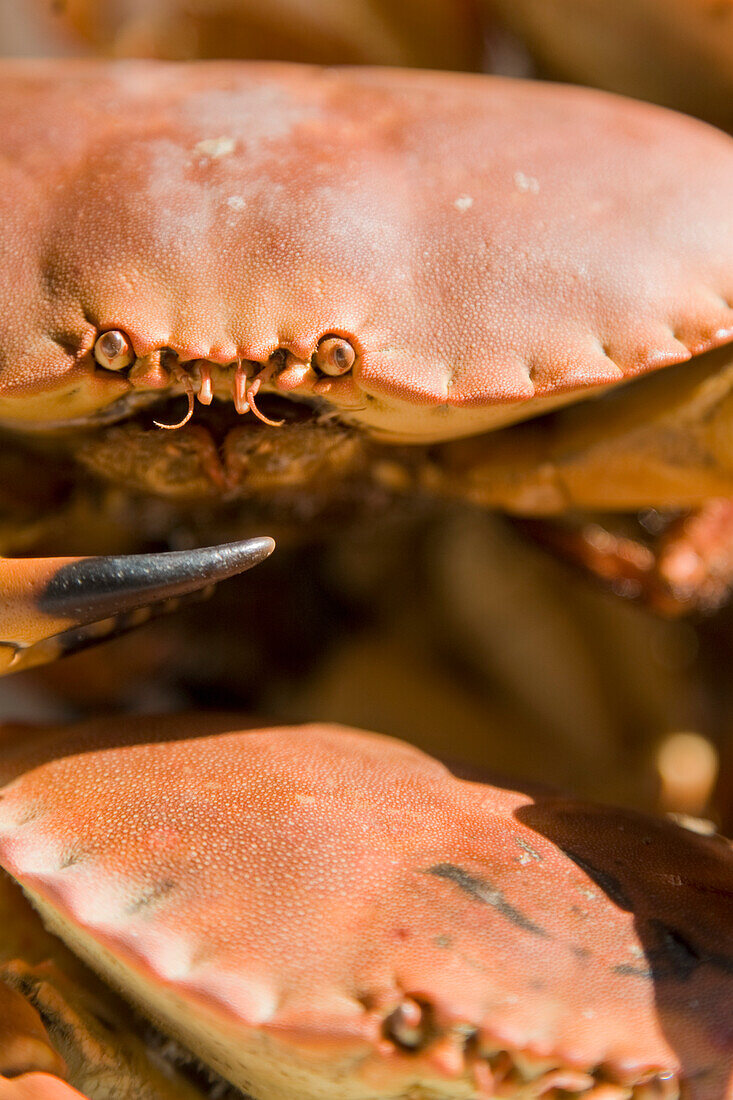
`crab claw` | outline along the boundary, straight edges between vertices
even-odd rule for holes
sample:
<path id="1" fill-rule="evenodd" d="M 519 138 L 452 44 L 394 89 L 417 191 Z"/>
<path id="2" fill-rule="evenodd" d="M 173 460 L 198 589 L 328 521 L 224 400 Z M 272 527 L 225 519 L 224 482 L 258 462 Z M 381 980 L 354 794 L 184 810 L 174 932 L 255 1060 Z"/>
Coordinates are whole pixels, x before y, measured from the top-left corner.
<path id="1" fill-rule="evenodd" d="M 38 1011 L 18 992 L 0 979 L 0 1074 L 4 1077 L 14 1077 L 34 1071 L 43 1071 L 53 1074 L 65 1075 L 66 1069 L 64 1061 L 52 1046 Z"/>
<path id="2" fill-rule="evenodd" d="M 276 545 L 271 538 L 261 537 L 209 548 L 136 555 L 71 558 L 0 559 L 0 674 L 44 663 L 136 626 L 154 613 L 172 609 L 170 601 L 196 593 L 258 564 L 268 557 Z"/>

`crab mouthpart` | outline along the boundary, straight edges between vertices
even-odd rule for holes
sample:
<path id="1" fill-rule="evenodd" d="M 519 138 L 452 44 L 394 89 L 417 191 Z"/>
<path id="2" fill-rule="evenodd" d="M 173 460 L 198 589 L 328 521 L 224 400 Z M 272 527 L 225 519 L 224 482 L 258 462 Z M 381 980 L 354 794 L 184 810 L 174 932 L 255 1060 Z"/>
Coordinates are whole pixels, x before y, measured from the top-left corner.
<path id="1" fill-rule="evenodd" d="M 255 399 L 264 381 L 269 381 L 274 369 L 272 365 L 267 365 L 252 377 L 248 375 L 246 367 L 239 358 L 234 369 L 231 385 L 233 404 L 238 415 L 244 415 L 251 411 L 257 419 L 272 427 L 282 427 L 285 421 L 269 419 L 258 407 Z M 183 418 L 176 423 L 170 424 L 154 419 L 154 426 L 168 430 L 176 430 L 186 425 L 194 415 L 196 398 L 205 406 L 210 406 L 214 395 L 212 372 L 212 365 L 204 361 L 198 361 L 194 378 L 180 366 L 173 369 L 173 377 L 183 388 L 188 400 L 188 408 Z"/>
<path id="2" fill-rule="evenodd" d="M 100 374 L 105 375 L 128 368 L 127 381 L 132 389 L 101 410 L 92 422 L 113 422 L 124 418 L 139 408 L 180 393 L 188 399 L 184 416 L 174 422 L 155 418 L 154 426 L 167 430 L 176 430 L 188 424 L 195 415 L 197 402 L 207 408 L 215 399 L 231 404 L 239 417 L 249 413 L 269 427 L 282 427 L 286 419 L 273 419 L 260 407 L 258 394 L 287 398 L 292 403 L 322 408 L 327 401 L 335 413 L 347 415 L 363 403 L 363 398 L 353 380 L 352 371 L 358 356 L 349 341 L 335 336 L 326 336 L 319 341 L 310 359 L 300 359 L 287 347 L 279 347 L 262 362 L 240 356 L 230 362 L 187 357 L 185 352 L 164 348 L 129 363 L 120 357 L 121 367 L 110 365 L 95 352 Z M 123 332 L 105 332 L 101 339 L 115 337 L 113 352 L 119 342 L 129 345 Z"/>
<path id="3" fill-rule="evenodd" d="M 203 496 L 233 499 L 241 495 L 295 492 L 307 486 L 329 498 L 333 487 L 348 475 L 358 475 L 358 453 L 366 446 L 365 433 L 352 423 L 351 413 L 364 405 L 366 399 L 351 373 L 357 354 L 347 340 L 332 335 L 319 341 L 309 359 L 307 348 L 297 348 L 299 359 L 290 348 L 262 349 L 260 361 L 238 356 L 235 360 L 191 357 L 192 348 L 157 350 L 137 359 L 126 377 L 127 392 L 101 408 L 93 418 L 63 425 L 62 445 L 97 476 L 162 496 L 193 500 Z M 100 368 L 94 376 L 118 379 L 119 375 Z M 341 371 L 339 376 L 327 376 L 326 370 Z"/>

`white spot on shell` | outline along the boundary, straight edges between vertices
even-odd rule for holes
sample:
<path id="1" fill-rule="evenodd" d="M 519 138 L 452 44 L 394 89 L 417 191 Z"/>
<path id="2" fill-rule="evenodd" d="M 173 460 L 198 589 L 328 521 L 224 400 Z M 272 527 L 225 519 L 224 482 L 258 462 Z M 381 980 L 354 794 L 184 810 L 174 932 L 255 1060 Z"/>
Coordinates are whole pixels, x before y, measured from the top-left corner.
<path id="1" fill-rule="evenodd" d="M 245 208 L 246 204 L 246 200 L 242 196 L 236 195 L 231 195 L 226 201 L 227 205 L 234 210 L 241 210 Z"/>
<path id="2" fill-rule="evenodd" d="M 524 193 L 538 194 L 540 190 L 540 185 L 538 180 L 534 177 L 527 175 L 520 171 L 514 172 L 514 183 L 518 190 Z"/>
<path id="3" fill-rule="evenodd" d="M 250 974 L 244 975 L 231 971 L 224 971 L 219 967 L 207 968 L 205 971 L 188 979 L 187 985 L 190 990 L 200 992 L 207 997 L 219 1002 L 229 1012 L 233 1012 L 242 1020 L 247 1021 L 256 1026 L 271 1020 L 276 1014 L 278 1007 L 278 997 L 275 989 L 268 983 L 258 980 Z"/>
<path id="4" fill-rule="evenodd" d="M 454 205 L 457 210 L 462 213 L 466 211 L 472 207 L 474 200 L 471 196 L 465 195 L 457 197 L 454 201 Z"/>
<path id="5" fill-rule="evenodd" d="M 235 140 L 229 137 L 218 137 L 220 138 L 205 139 L 198 142 L 194 147 L 194 151 L 197 155 L 213 158 L 218 158 L 230 154 L 234 151 L 236 144 Z"/>
<path id="6" fill-rule="evenodd" d="M 115 928 L 126 903 L 124 883 L 115 883 L 98 875 L 97 869 L 84 866 L 75 883 L 69 881 L 68 877 L 62 878 L 63 872 L 44 876 L 48 882 L 56 883 L 59 892 L 75 921 L 93 928 Z M 94 890 L 88 888 L 90 879 L 94 881 Z"/>
<path id="7" fill-rule="evenodd" d="M 169 981 L 181 981 L 188 977 L 191 971 L 191 951 L 189 946 L 182 938 L 169 936 L 162 934 L 153 934 L 146 937 L 145 949 L 147 953 L 154 953 L 156 972 Z"/>
<path id="8" fill-rule="evenodd" d="M 515 837 L 516 842 L 522 850 L 522 854 L 518 858 L 519 864 L 523 866 L 533 861 L 540 861 L 541 857 L 522 837 Z"/>

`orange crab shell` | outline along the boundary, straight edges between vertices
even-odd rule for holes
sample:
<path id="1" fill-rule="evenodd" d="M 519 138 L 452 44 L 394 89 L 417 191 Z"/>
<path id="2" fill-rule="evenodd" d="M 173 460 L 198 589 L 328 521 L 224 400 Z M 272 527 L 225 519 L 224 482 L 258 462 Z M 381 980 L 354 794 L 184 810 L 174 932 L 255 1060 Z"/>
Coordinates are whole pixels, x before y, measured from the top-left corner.
<path id="1" fill-rule="evenodd" d="M 507 1088 L 519 1067 L 549 1088 L 547 1073 L 564 1074 L 568 1090 L 581 1094 L 604 1082 L 622 1091 L 649 1080 L 703 1100 L 733 1096 L 733 852 L 725 844 L 643 816 L 462 781 L 418 750 L 387 738 L 324 725 L 197 737 L 194 719 L 180 729 L 190 740 L 84 752 L 54 760 L 8 784 L 0 802 L 0 858 L 58 932 L 206 1061 L 247 1091 L 275 1097 L 342 1095 L 400 1097 L 419 1085 L 447 1096 L 486 1095 L 488 1073 L 500 1074 Z"/>
<path id="2" fill-rule="evenodd" d="M 291 395 L 315 400 L 386 437 L 419 441 L 467 434 L 522 417 L 724 343 L 733 337 L 733 142 L 692 120 L 596 92 L 492 77 L 379 70 L 330 70 L 271 64 L 32 62 L 3 65 L 0 94 L 7 108 L 0 133 L 6 156 L 0 176 L 4 225 L 0 279 L 0 420 L 26 427 L 91 416 L 131 390 L 125 376 L 96 369 L 91 350 L 100 330 L 121 329 L 140 360 L 170 348 L 182 363 L 267 362 L 276 351 L 307 367 L 320 339 L 331 333 L 349 339 L 359 357 L 352 375 L 290 386 Z"/>

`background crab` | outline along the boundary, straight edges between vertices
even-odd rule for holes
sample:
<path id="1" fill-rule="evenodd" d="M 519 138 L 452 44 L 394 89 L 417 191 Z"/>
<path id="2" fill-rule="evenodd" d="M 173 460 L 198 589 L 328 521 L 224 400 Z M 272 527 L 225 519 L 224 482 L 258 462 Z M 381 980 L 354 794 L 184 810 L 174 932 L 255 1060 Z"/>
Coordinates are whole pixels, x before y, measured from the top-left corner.
<path id="1" fill-rule="evenodd" d="M 253 1097 L 524 1097 L 688 1097 L 723 1100 L 733 1091 L 733 1033 L 731 1029 L 733 854 L 728 844 L 654 819 L 541 795 L 535 797 L 454 777 L 440 763 L 399 742 L 334 726 L 228 731 L 226 720 L 178 719 L 161 724 L 145 720 L 36 735 L 3 755 L 5 777 L 22 773 L 4 789 L 0 806 L 0 857 L 57 933 L 161 1027 Z M 58 1032 L 83 1036 L 86 1017 L 62 1012 L 65 974 L 10 966 L 3 972 L 41 1008 L 55 1002 Z M 115 1096 L 130 1094 L 128 1058 L 136 1040 L 129 1040 L 118 1058 Z M 39 1022 L 18 1014 L 14 1027 L 38 1045 Z M 47 1069 L 48 1043 L 34 1057 Z M 100 1068 L 90 1061 L 87 1078 L 98 1081 Z"/>
<path id="2" fill-rule="evenodd" d="M 55 7 L 56 24 L 64 23 L 106 53 L 110 55 L 178 59 L 242 56 L 253 59 L 308 60 L 316 63 L 418 65 L 451 69 L 476 68 L 480 62 L 481 41 L 476 32 L 480 19 L 469 3 L 452 3 L 447 0 L 407 0 L 396 6 L 383 0 L 352 0 L 350 4 L 308 3 L 303 0 L 278 0 L 266 7 L 256 0 L 197 0 L 193 3 L 170 0 L 144 5 L 136 3 L 98 4 L 84 0 L 71 0 Z M 48 12 L 48 5 L 40 4 L 38 10 Z"/>

